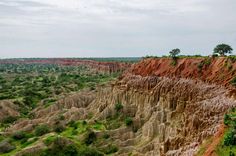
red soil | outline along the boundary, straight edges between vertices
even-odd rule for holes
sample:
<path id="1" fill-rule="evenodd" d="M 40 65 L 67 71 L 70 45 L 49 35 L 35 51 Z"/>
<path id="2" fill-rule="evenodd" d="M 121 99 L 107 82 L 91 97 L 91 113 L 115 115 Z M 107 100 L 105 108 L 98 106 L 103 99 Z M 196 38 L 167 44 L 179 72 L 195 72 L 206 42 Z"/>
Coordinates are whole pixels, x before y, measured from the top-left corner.
<path id="1" fill-rule="evenodd" d="M 215 136 L 214 135 L 213 141 L 208 147 L 203 156 L 217 156 L 217 153 L 216 155 L 215 150 L 218 144 L 220 143 L 221 139 L 224 135 L 224 133 L 225 129 L 223 124 L 222 124 L 219 129 Z"/>
<path id="2" fill-rule="evenodd" d="M 136 64 L 134 64 L 126 74 L 131 73 L 136 75 L 147 76 L 157 76 L 185 78 L 201 80 L 205 82 L 217 84 L 217 85 L 230 86 L 230 82 L 232 78 L 236 77 L 236 63 L 233 63 L 230 59 L 221 57 L 217 58 L 186 58 L 178 59 L 178 62 L 176 66 L 171 65 L 172 61 L 172 59 L 168 58 L 157 58 L 145 59 Z M 207 59 L 210 59 L 211 61 L 210 65 L 204 65 L 200 70 L 198 66 L 202 62 Z M 230 69 L 227 65 L 228 64 L 233 66 Z"/>

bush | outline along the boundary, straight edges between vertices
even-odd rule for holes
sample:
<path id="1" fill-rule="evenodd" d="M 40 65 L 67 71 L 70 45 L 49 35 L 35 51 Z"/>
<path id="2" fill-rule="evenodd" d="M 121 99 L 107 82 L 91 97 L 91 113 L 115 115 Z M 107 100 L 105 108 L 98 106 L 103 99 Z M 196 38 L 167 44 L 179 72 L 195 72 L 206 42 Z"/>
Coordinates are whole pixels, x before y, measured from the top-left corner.
<path id="1" fill-rule="evenodd" d="M 5 140 L 1 142 L 0 143 L 0 154 L 7 153 L 8 153 L 16 148 L 15 147 L 15 146 L 10 143 L 9 140 Z"/>
<path id="2" fill-rule="evenodd" d="M 79 132 L 75 129 L 72 130 L 72 135 L 77 135 L 78 133 Z"/>
<path id="3" fill-rule="evenodd" d="M 26 138 L 26 133 L 22 131 L 17 131 L 19 132 L 14 133 L 12 137 L 12 138 L 16 140 L 20 140 Z"/>
<path id="4" fill-rule="evenodd" d="M 225 146 L 236 145 L 236 139 L 234 135 L 235 135 L 235 134 L 234 130 L 231 130 L 227 133 L 226 134 L 224 138 L 224 144 Z"/>
<path id="5" fill-rule="evenodd" d="M 102 154 L 95 149 L 94 148 L 86 147 L 81 147 L 83 148 L 79 148 L 78 155 L 79 156 L 103 156 L 103 154 Z"/>
<path id="6" fill-rule="evenodd" d="M 173 59 L 171 63 L 172 66 L 176 66 L 178 62 L 177 63 L 177 59 Z"/>
<path id="7" fill-rule="evenodd" d="M 3 119 L 3 121 L 4 124 L 10 124 L 16 121 L 17 119 L 18 118 L 13 116 L 9 116 Z"/>
<path id="8" fill-rule="evenodd" d="M 229 153 L 229 156 L 235 156 L 235 155 L 231 150 Z"/>
<path id="9" fill-rule="evenodd" d="M 50 131 L 48 126 L 46 125 L 40 125 L 36 127 L 35 132 L 36 137 L 37 136 L 41 136 L 47 133 L 49 133 L 49 131 Z"/>
<path id="10" fill-rule="evenodd" d="M 198 64 L 198 69 L 200 72 L 205 65 L 206 67 L 210 65 L 211 63 L 211 58 L 207 58 L 205 59 Z"/>
<path id="11" fill-rule="evenodd" d="M 67 125 L 70 127 L 74 128 L 75 129 L 79 128 L 78 127 L 78 123 L 77 123 L 73 120 L 71 120 Z"/>
<path id="12" fill-rule="evenodd" d="M 95 140 L 96 141 L 97 138 L 95 133 L 93 131 L 89 130 L 89 131 L 86 135 L 84 141 L 85 144 L 88 145 L 92 144 Z"/>
<path id="13" fill-rule="evenodd" d="M 236 77 L 235 77 L 229 82 L 234 86 L 236 86 Z"/>
<path id="14" fill-rule="evenodd" d="M 78 155 L 78 150 L 75 144 L 69 143 L 68 142 L 66 139 L 58 137 L 54 141 L 53 139 L 52 145 L 51 147 L 44 151 L 43 156 L 57 156 L 55 155 L 60 156 L 78 156 L 79 154 Z"/>
<path id="15" fill-rule="evenodd" d="M 101 150 L 103 153 L 108 154 L 116 153 L 118 151 L 118 147 L 114 145 L 110 145 L 110 143 L 108 146 Z"/>
<path id="16" fill-rule="evenodd" d="M 61 113 L 58 118 L 60 120 L 65 120 L 65 118 Z"/>
<path id="17" fill-rule="evenodd" d="M 110 135 L 106 133 L 103 135 L 104 140 L 105 139 L 111 138 L 110 137 Z"/>
<path id="18" fill-rule="evenodd" d="M 117 103 L 116 105 L 115 103 L 115 110 L 118 112 L 123 109 L 123 105 L 121 103 Z"/>
<path id="19" fill-rule="evenodd" d="M 55 136 L 50 136 L 44 140 L 43 141 L 44 144 L 48 146 L 52 144 L 55 140 L 57 137 Z"/>
<path id="20" fill-rule="evenodd" d="M 125 122 L 126 126 L 128 126 L 132 125 L 133 121 L 131 117 L 126 117 Z"/>
<path id="21" fill-rule="evenodd" d="M 87 125 L 87 121 L 83 120 L 82 124 L 85 125 Z"/>
<path id="22" fill-rule="evenodd" d="M 224 117 L 224 124 L 227 125 L 230 123 L 230 116 L 227 114 L 225 114 Z"/>
<path id="23" fill-rule="evenodd" d="M 62 124 L 58 124 L 54 126 L 54 131 L 58 133 L 60 133 L 64 131 L 65 129 L 65 128 Z"/>

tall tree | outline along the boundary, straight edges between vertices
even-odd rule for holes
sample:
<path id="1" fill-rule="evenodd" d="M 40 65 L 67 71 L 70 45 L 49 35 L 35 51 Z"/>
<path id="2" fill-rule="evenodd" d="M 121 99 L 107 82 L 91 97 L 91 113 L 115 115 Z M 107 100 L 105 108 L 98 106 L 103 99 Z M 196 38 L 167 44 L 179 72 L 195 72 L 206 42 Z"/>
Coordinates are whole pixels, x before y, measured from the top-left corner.
<path id="1" fill-rule="evenodd" d="M 220 54 L 218 55 L 225 56 L 227 54 L 231 54 L 233 50 L 232 47 L 226 44 L 221 44 L 217 45 L 214 49 L 214 54 Z"/>
<path id="2" fill-rule="evenodd" d="M 175 59 L 175 57 L 176 59 L 178 54 L 179 56 L 180 50 L 181 49 L 176 48 L 176 49 L 171 50 L 169 53 L 171 57 Z"/>

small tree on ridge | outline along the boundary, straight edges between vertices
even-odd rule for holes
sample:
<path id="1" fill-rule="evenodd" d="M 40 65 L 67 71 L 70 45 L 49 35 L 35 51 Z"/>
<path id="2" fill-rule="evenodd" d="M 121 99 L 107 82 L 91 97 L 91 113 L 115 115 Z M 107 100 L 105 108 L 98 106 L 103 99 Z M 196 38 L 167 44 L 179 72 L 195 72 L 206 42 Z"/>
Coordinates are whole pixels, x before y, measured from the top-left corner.
<path id="1" fill-rule="evenodd" d="M 214 49 L 214 54 L 218 54 L 222 56 L 225 56 L 225 54 L 231 54 L 233 50 L 232 47 L 226 44 L 221 44 L 217 45 Z"/>
<path id="2" fill-rule="evenodd" d="M 173 50 L 169 52 L 171 58 L 172 57 L 174 59 L 178 58 L 177 57 L 178 54 L 179 56 L 180 50 L 181 49 L 175 48 L 177 49 L 173 49 Z"/>

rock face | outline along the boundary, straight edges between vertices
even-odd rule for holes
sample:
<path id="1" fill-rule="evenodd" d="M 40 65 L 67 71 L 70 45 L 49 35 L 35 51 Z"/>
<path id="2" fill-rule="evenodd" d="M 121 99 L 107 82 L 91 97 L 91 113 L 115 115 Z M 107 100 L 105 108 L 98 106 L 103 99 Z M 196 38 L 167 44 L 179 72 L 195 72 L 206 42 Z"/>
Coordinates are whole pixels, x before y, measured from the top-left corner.
<path id="1" fill-rule="evenodd" d="M 177 64 L 175 66 L 171 65 L 173 59 L 169 58 L 149 59 L 144 59 L 138 63 L 133 65 L 124 75 L 126 75 L 126 73 L 131 73 L 135 75 L 148 76 L 170 77 L 172 78 L 176 77 L 180 78 L 197 79 L 205 82 L 214 84 L 219 85 L 229 86 L 231 84 L 229 83 L 232 78 L 236 77 L 236 63 L 234 59 L 227 58 L 223 57 L 212 58 L 208 57 L 209 58 L 204 58 L 200 57 L 202 58 L 187 58 L 179 59 L 177 60 Z"/>
<path id="2" fill-rule="evenodd" d="M 94 118 L 102 120 L 115 113 L 114 105 L 118 102 L 124 104 L 124 114 L 133 118 L 135 128 L 137 129 L 137 132 L 127 131 L 123 131 L 119 134 L 124 136 L 126 140 L 130 140 L 128 145 L 132 147 L 128 151 L 132 151 L 138 155 L 156 156 L 157 155 L 193 155 L 196 151 L 203 140 L 207 137 L 216 133 L 221 122 L 224 112 L 231 107 L 236 105 L 234 101 L 226 96 L 227 90 L 218 86 L 208 84 L 198 81 L 180 78 L 173 78 L 150 76 L 145 77 L 133 75 L 128 75 L 118 82 L 111 88 L 102 89 L 98 94 L 94 101 L 89 106 L 91 112 L 92 110 L 96 114 Z M 117 141 L 122 148 L 122 145 L 127 146 L 124 141 Z M 128 135 L 130 133 L 133 135 Z"/>
<path id="3" fill-rule="evenodd" d="M 71 120 L 73 120 L 86 119 L 88 115 L 86 108 L 94 99 L 95 97 L 93 92 L 89 92 L 85 91 L 66 97 L 65 97 L 60 100 L 54 104 L 46 108 L 43 106 L 39 107 L 32 111 L 32 119 L 21 119 L 19 120 L 13 125 L 6 130 L 7 133 L 12 133 L 18 130 L 27 131 L 31 131 L 36 126 L 40 124 L 47 124 L 51 126 L 55 125 L 59 121 L 63 123 L 61 124 L 65 124 Z M 63 115 L 66 120 L 62 122 L 59 118 Z"/>

